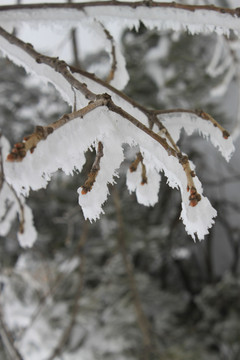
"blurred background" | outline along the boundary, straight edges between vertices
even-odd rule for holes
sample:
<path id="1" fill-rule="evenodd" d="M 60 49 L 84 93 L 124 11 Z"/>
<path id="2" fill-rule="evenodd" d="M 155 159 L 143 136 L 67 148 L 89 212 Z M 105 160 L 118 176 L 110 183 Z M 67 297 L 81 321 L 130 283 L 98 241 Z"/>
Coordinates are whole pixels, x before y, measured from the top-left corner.
<path id="1" fill-rule="evenodd" d="M 234 136 L 236 151 L 228 164 L 207 140 L 195 134 L 190 137 L 182 133 L 179 146 L 195 164 L 197 174 L 202 182 L 205 194 L 218 212 L 215 224 L 204 241 L 195 243 L 186 233 L 180 220 L 181 204 L 179 192 L 169 188 L 163 174 L 157 205 L 147 208 L 137 203 L 135 194 L 129 194 L 126 185 L 126 171 L 134 158 L 134 152 L 126 146 L 124 163 L 120 168 L 116 186 L 110 188 L 111 195 L 104 206 L 105 213 L 98 222 L 92 223 L 84 220 L 77 199 L 77 189 L 85 180 L 93 160 L 92 152 L 86 153 L 86 164 L 82 173 L 69 178 L 60 171 L 56 173 L 46 189 L 31 193 L 27 201 L 33 211 L 38 240 L 31 249 L 21 249 L 17 240 L 18 221 L 14 222 L 8 236 L 0 239 L 0 358 L 5 359 L 121 360 L 240 360 L 240 282 L 239 275 L 240 219 L 239 100 L 240 75 L 239 70 L 239 41 L 232 33 L 228 39 L 214 34 L 193 36 L 180 32 L 148 30 L 141 24 L 138 31 L 125 30 L 122 34 L 122 46 L 130 78 L 124 92 L 144 106 L 157 109 L 170 109 L 174 108 L 201 109 L 209 113 Z M 0 131 L 14 144 L 33 131 L 34 126 L 49 124 L 70 110 L 53 87 L 42 84 L 6 59 L 0 58 Z M 87 70 L 98 68 L 99 76 L 105 77 L 105 70 L 109 64 L 109 57 L 105 50 L 81 52 L 84 43 L 77 29 L 72 29 L 69 33 L 61 34 L 54 49 L 74 65 Z M 220 61 L 214 74 L 211 65 L 216 45 L 222 46 Z M 16 28 L 16 34 L 23 38 L 30 36 L 26 28 Z M 233 2 L 219 0 L 215 5 L 230 7 Z M 183 1 L 192 4 L 207 4 L 207 1 Z M 39 39 L 40 49 L 47 41 Z M 6 340 L 6 330 L 12 341 Z M 5 1 L 0 4 L 15 2 Z"/>

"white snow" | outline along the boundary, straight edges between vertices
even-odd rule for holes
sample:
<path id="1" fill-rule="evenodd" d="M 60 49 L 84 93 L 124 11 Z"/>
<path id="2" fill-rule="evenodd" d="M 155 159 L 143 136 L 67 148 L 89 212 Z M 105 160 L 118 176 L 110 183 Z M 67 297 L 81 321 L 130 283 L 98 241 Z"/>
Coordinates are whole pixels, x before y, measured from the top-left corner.
<path id="1" fill-rule="evenodd" d="M 161 178 L 159 173 L 154 169 L 149 168 L 147 163 L 146 165 L 147 173 L 147 184 L 141 184 L 142 179 L 141 174 L 142 170 L 141 169 L 141 164 L 139 164 L 137 170 L 133 172 L 127 171 L 127 181 L 126 183 L 130 193 L 135 191 L 138 203 L 142 204 L 146 206 L 154 206 L 158 201 L 158 195 L 160 183 Z"/>
<path id="2" fill-rule="evenodd" d="M 22 233 L 20 232 L 17 233 L 19 244 L 23 247 L 32 247 L 35 242 L 37 238 L 37 233 L 33 223 L 33 216 L 32 211 L 28 205 L 24 204 L 24 230 Z"/>

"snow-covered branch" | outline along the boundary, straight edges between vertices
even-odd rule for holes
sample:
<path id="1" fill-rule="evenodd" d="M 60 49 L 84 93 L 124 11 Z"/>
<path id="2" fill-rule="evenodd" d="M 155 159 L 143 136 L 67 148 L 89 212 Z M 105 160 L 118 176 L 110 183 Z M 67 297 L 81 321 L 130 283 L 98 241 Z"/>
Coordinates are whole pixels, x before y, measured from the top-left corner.
<path id="1" fill-rule="evenodd" d="M 146 26 L 151 28 L 156 27 L 159 29 L 188 29 L 191 33 L 208 32 L 216 31 L 220 33 L 228 34 L 231 29 L 239 34 L 240 28 L 239 20 L 240 12 L 239 8 L 231 9 L 209 5 L 186 5 L 174 2 L 170 3 L 163 3 L 151 1 L 128 2 L 114 1 L 96 1 L 94 2 L 73 3 L 61 4 L 37 4 L 5 6 L 0 6 L 0 18 L 2 24 L 12 24 L 18 20 L 19 22 L 26 21 L 30 22 L 41 21 L 47 22 L 51 21 L 58 22 L 63 22 L 67 20 L 73 26 L 75 21 L 79 21 L 85 18 L 94 19 L 96 18 L 105 24 L 105 22 L 122 21 L 124 26 L 138 26 L 140 19 Z"/>
<path id="2" fill-rule="evenodd" d="M 63 17 L 72 23 L 83 16 L 88 19 L 94 16 L 101 24 L 105 38 L 111 43 L 112 60 L 111 76 L 106 82 L 87 72 L 70 66 L 59 58 L 43 55 L 35 50 L 33 46 L 19 39 L 0 27 L 0 46 L 4 54 L 31 73 L 35 73 L 45 81 L 50 82 L 59 90 L 63 97 L 75 110 L 71 113 L 63 116 L 52 124 L 45 126 L 37 126 L 34 133 L 15 145 L 8 157 L 5 167 L 6 178 L 18 194 L 28 195 L 30 189 L 35 190 L 46 186 L 53 173 L 60 168 L 67 174 L 71 174 L 76 170 L 81 171 L 85 161 L 84 153 L 90 148 L 97 147 L 96 158 L 91 171 L 84 185 L 78 189 L 79 201 L 85 217 L 94 220 L 103 212 L 102 207 L 108 196 L 108 183 L 114 184 L 118 169 L 124 158 L 122 144 L 139 145 L 142 166 L 140 178 L 138 168 L 135 174 L 128 172 L 127 181 L 130 191 L 136 190 L 138 201 L 146 205 L 154 205 L 157 201 L 160 178 L 159 172 L 164 171 L 170 186 L 179 188 L 182 196 L 182 218 L 188 233 L 194 238 L 196 233 L 201 240 L 212 225 L 216 212 L 203 195 L 202 186 L 195 173 L 193 165 L 185 154 L 181 152 L 177 144 L 182 127 L 189 135 L 196 129 L 204 136 L 209 137 L 214 146 L 218 147 L 228 161 L 235 147 L 227 131 L 223 128 L 208 114 L 203 111 L 191 111 L 184 109 L 158 110 L 150 110 L 137 103 L 109 84 L 108 80 L 114 80 L 115 69 L 118 65 L 112 36 L 106 26 L 113 10 L 116 15 L 116 6 L 121 8 L 121 17 L 126 15 L 126 25 L 133 24 L 141 19 L 149 27 L 155 26 L 154 16 L 160 16 L 163 12 L 172 25 L 180 21 L 182 25 L 188 23 L 188 30 L 192 20 L 201 24 L 201 32 L 205 29 L 201 20 L 221 21 L 221 25 L 208 25 L 208 31 L 226 32 L 230 28 L 236 32 L 239 25 L 238 10 L 224 11 L 220 8 L 210 7 L 192 7 L 175 4 L 153 3 L 148 6 L 144 3 L 115 3 L 104 2 L 105 8 L 101 2 L 88 4 L 62 4 L 42 6 L 4 7 L 0 13 L 6 26 L 10 23 L 10 15 L 18 15 L 18 21 L 32 21 L 37 15 L 40 22 L 49 21 L 54 14 L 54 21 L 59 21 L 64 24 Z M 171 23 L 172 15 L 177 16 L 176 21 Z M 223 17 L 227 17 L 225 23 Z"/>

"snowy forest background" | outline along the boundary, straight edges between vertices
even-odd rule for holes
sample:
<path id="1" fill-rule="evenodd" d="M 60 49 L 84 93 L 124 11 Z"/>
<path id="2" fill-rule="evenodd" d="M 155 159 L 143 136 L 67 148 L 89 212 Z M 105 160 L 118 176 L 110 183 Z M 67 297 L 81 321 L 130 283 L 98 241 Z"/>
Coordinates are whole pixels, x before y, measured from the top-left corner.
<path id="1" fill-rule="evenodd" d="M 148 208 L 138 204 L 134 194 L 130 195 L 125 185 L 125 174 L 133 158 L 131 149 L 125 148 L 126 158 L 116 185 L 110 189 L 112 195 L 104 206 L 105 215 L 93 223 L 84 220 L 77 199 L 76 188 L 86 179 L 93 154 L 89 151 L 83 173 L 68 177 L 59 171 L 46 189 L 31 193 L 28 203 L 33 210 L 38 239 L 31 249 L 23 249 L 18 244 L 17 237 L 18 221 L 14 223 L 9 234 L 0 239 L 0 358 L 6 360 L 15 348 L 18 352 L 9 359 L 40 360 L 56 359 L 73 360 L 79 359 L 156 360 L 240 360 L 240 291 L 239 268 L 240 224 L 239 183 L 240 177 L 239 138 L 234 139 L 236 150 L 230 163 L 225 163 L 213 147 L 197 135 L 189 137 L 182 134 L 181 147 L 195 163 L 206 194 L 218 213 L 215 225 L 203 242 L 194 243 L 179 220 L 180 198 L 178 191 L 170 189 L 162 180 L 157 206 Z M 220 122 L 231 134 L 237 125 L 239 98 L 239 41 L 232 36 L 228 41 L 237 44 L 231 52 L 238 71 L 221 93 L 228 69 L 224 69 L 218 76 L 212 77 L 206 72 L 211 61 L 218 35 L 191 35 L 184 33 L 149 31 L 142 25 L 138 32 L 127 30 L 122 34 L 122 42 L 130 80 L 124 91 L 134 99 L 147 107 L 163 109 L 181 107 L 192 109 L 204 109 Z M 6 59 L 0 59 L 0 125 L 2 133 L 14 144 L 26 134 L 31 133 L 33 125 L 46 124 L 53 122 L 69 109 L 52 86 L 45 86 Z M 72 53 L 72 63 L 87 68 L 101 68 L 108 57 L 105 53 L 92 54 L 81 59 L 81 43 L 77 59 L 73 51 L 73 33 L 63 34 L 62 45 L 68 43 Z M 11 333 L 13 349 L 7 347 L 3 327 Z M 230 7 L 233 2 L 220 0 L 215 5 Z M 209 3 L 202 1 L 183 1 L 198 4 Z M 234 7 L 240 6 L 235 0 Z"/>

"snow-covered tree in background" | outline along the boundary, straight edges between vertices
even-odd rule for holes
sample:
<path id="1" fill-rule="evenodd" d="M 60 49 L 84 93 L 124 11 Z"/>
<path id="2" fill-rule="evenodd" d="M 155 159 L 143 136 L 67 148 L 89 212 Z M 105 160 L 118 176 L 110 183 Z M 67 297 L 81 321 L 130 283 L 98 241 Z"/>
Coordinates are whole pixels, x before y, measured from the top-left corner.
<path id="1" fill-rule="evenodd" d="M 215 48 L 205 70 L 209 80 L 218 79 L 209 93 L 212 97 L 223 95 L 234 77 L 238 78 L 238 42 L 240 27 L 238 8 L 234 10 L 219 7 L 147 2 L 139 3 L 97 3 L 0 6 L 0 45 L 3 54 L 16 64 L 24 67 L 29 74 L 34 74 L 46 83 L 51 82 L 71 108 L 67 113 L 63 112 L 60 118 L 43 122 L 34 120 L 35 128 L 31 135 L 25 135 L 23 140 L 14 138 L 15 143 L 11 151 L 3 126 L 1 136 L 1 235 L 6 236 L 17 213 L 20 223 L 18 234 L 20 245 L 31 247 L 36 239 L 31 210 L 25 203 L 25 198 L 31 190 L 45 188 L 56 171 L 61 168 L 67 175 L 82 172 L 89 149 L 95 154 L 87 172 L 79 185 L 79 203 L 86 219 L 96 220 L 103 211 L 102 207 L 109 195 L 109 184 L 115 184 L 122 161 L 132 159 L 127 171 L 127 186 L 130 192 L 135 192 L 139 203 L 149 206 L 156 204 L 159 198 L 160 172 L 164 173 L 169 185 L 180 190 L 182 199 L 182 211 L 176 215 L 181 216 L 187 232 L 194 238 L 203 239 L 217 214 L 207 198 L 203 194 L 202 186 L 196 175 L 194 166 L 179 144 L 182 128 L 189 137 L 196 130 L 213 143 L 228 162 L 234 150 L 231 138 L 226 130 L 206 111 L 190 109 L 183 95 L 178 96 L 177 92 L 186 93 L 186 98 L 191 98 L 191 92 L 187 93 L 186 84 L 179 82 L 175 89 L 168 92 L 163 90 L 176 74 L 171 63 L 164 64 L 163 58 L 169 58 L 171 45 L 186 31 L 192 34 L 217 34 Z M 1 335 L 4 345 L 8 344 L 16 359 L 38 356 L 42 359 L 57 357 L 67 345 L 66 359 L 101 357 L 107 354 L 130 359 L 132 342 L 127 340 L 127 336 L 119 337 L 119 343 L 114 342 L 107 328 L 96 341 L 87 335 L 97 329 L 96 336 L 100 334 L 101 324 L 93 321 L 87 325 L 84 316 L 76 318 L 79 308 L 80 294 L 85 313 L 101 311 L 103 323 L 116 316 L 124 333 L 128 321 L 128 332 L 132 334 L 137 347 L 138 339 L 129 307 L 125 310 L 125 284 L 116 284 L 115 289 L 108 289 L 107 284 L 110 274 L 118 272 L 118 258 L 105 264 L 106 277 L 104 287 L 81 294 L 83 266 L 85 257 L 81 250 L 86 240 L 87 227 L 75 249 L 64 266 L 63 257 L 58 259 L 56 268 L 52 269 L 55 279 L 53 290 L 39 289 L 42 304 L 49 299 L 49 294 L 54 297 L 60 281 L 74 271 L 77 278 L 71 279 L 71 286 L 80 290 L 76 292 L 69 288 L 72 303 L 67 306 L 62 302 L 62 293 L 56 301 L 54 310 L 68 316 L 67 320 L 52 312 L 53 306 L 42 311 L 49 322 L 34 322 L 37 315 L 36 284 L 33 280 L 28 292 L 23 293 L 24 301 L 17 310 L 16 322 L 11 322 L 12 307 L 5 302 L 4 309 L 7 325 L 16 332 L 19 326 L 20 334 L 16 333 L 17 342 L 11 341 L 4 323 Z M 150 106 L 143 100 L 139 102 L 127 96 L 124 90 L 129 82 L 130 86 L 134 81 L 127 71 L 122 37 L 126 46 L 137 47 L 138 36 L 125 29 L 133 29 L 140 33 L 143 27 L 145 38 L 160 32 L 162 36 L 144 56 L 146 62 L 145 70 L 155 90 L 155 99 Z M 159 295 L 157 288 L 147 301 L 153 301 L 153 310 L 146 317 L 139 299 L 131 263 L 127 255 L 118 193 L 113 191 L 113 201 L 118 220 L 117 228 L 119 249 L 126 269 L 139 327 L 141 331 L 144 349 L 143 359 L 158 355 L 149 320 L 162 307 L 154 301 Z M 123 299 L 123 303 L 119 303 L 118 316 L 115 308 L 102 311 L 100 304 L 93 303 L 90 310 L 87 303 L 94 297 L 102 299 L 108 291 Z M 58 38 L 60 32 L 62 41 L 71 32 L 73 45 L 78 35 L 80 56 L 75 45 L 74 59 L 62 56 Z M 189 259 L 189 253 L 177 249 L 172 255 L 178 267 L 181 259 Z M 17 297 L 13 290 L 15 285 L 10 282 L 4 294 L 6 299 Z M 93 270 L 89 263 L 87 270 L 89 285 L 101 268 Z M 23 257 L 18 264 L 19 274 L 28 262 L 31 269 L 31 261 Z M 147 290 L 147 279 L 141 272 L 140 277 L 142 289 Z M 67 215 L 67 223 L 73 222 L 77 209 Z M 64 329 L 63 335 L 54 324 L 55 318 Z M 236 138 L 239 131 L 239 122 L 232 126 Z M 148 255 L 156 261 L 153 244 Z M 28 281 L 22 273 L 22 285 L 25 289 Z M 53 40 L 46 38 L 47 31 L 54 33 Z M 173 349 L 164 356 L 175 358 Z M 111 241 L 106 247 L 110 253 L 113 248 Z M 69 338 L 74 326 L 76 338 Z M 185 77 L 191 82 L 191 70 Z M 74 352 L 83 343 L 81 353 Z M 131 358 L 140 358 L 140 351 Z M 23 314 L 23 321 L 19 320 L 19 312 Z M 25 300 L 28 304 L 24 312 L 23 305 Z M 196 358 L 197 351 L 188 357 Z M 143 38 L 139 35 L 140 47 Z M 43 340 L 46 346 L 39 346 Z M 133 252 L 138 253 L 137 245 Z M 30 118 L 35 115 L 30 111 Z"/>

